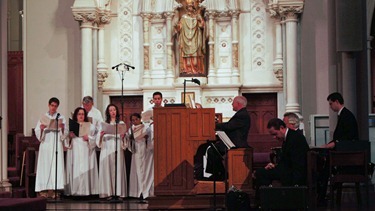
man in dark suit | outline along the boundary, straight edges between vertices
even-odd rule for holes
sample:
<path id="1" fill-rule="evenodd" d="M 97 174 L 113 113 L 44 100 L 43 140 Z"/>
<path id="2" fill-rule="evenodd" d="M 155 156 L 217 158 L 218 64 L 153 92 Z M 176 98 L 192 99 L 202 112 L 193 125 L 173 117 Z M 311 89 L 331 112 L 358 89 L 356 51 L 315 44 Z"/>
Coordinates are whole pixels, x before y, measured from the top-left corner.
<path id="1" fill-rule="evenodd" d="M 333 111 L 338 113 L 338 120 L 334 131 L 333 138 L 329 143 L 322 146 L 324 148 L 328 148 L 330 149 L 335 148 L 335 143 L 341 140 L 357 140 L 359 136 L 358 135 L 358 126 L 357 121 L 355 117 L 351 111 L 344 107 L 344 100 L 341 94 L 336 92 L 330 94 L 327 98 L 330 107 Z M 326 206 L 327 202 L 326 199 L 327 185 L 328 187 L 329 171 L 328 159 L 326 160 L 326 164 L 323 169 L 320 173 L 318 177 L 318 184 L 317 188 L 318 196 L 318 206 Z"/>
<path id="2" fill-rule="evenodd" d="M 286 125 L 281 119 L 275 118 L 269 121 L 267 127 L 270 134 L 278 141 L 282 142 L 282 152 L 280 160 L 277 164 L 269 163 L 265 168 L 257 170 L 254 175 L 254 179 L 256 180 L 257 189 L 261 186 L 271 184 L 273 180 L 281 180 L 282 185 L 286 186 L 297 185 L 303 185 L 306 183 L 307 171 L 306 167 L 307 163 L 306 157 L 309 149 L 306 139 L 301 133 L 297 132 L 286 127 Z"/>
<path id="3" fill-rule="evenodd" d="M 335 147 L 335 143 L 336 141 L 345 140 L 357 140 L 358 138 L 358 126 L 357 121 L 353 113 L 344 106 L 344 100 L 341 94 L 337 92 L 333 93 L 331 93 L 327 98 L 330 107 L 333 111 L 338 113 L 338 119 L 336 127 L 334 131 L 333 138 L 333 140 L 327 144 L 322 147 L 329 148 L 333 148 Z"/>
<path id="4" fill-rule="evenodd" d="M 216 131 L 224 131 L 232 141 L 236 147 L 244 148 L 249 147 L 247 140 L 248 134 L 250 127 L 251 122 L 250 117 L 246 109 L 247 103 L 247 99 L 242 96 L 238 96 L 234 98 L 232 104 L 233 110 L 237 112 L 235 114 L 228 122 L 222 123 L 217 123 L 215 127 Z M 213 174 L 212 176 L 219 180 L 223 180 L 225 178 L 224 175 L 225 170 L 222 161 L 222 157 L 225 153 L 227 149 L 225 145 L 222 141 L 218 141 L 215 145 L 217 151 L 211 146 L 207 151 L 207 162 L 206 173 Z"/>

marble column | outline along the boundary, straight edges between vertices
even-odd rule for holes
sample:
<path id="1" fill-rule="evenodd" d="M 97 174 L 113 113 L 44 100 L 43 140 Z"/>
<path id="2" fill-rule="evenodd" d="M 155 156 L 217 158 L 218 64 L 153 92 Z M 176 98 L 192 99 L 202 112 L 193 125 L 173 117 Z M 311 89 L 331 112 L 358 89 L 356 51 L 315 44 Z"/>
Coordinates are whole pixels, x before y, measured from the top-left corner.
<path id="1" fill-rule="evenodd" d="M 143 19 L 143 29 L 144 29 L 143 33 L 144 41 L 143 45 L 144 51 L 144 66 L 143 81 L 143 85 L 151 85 L 150 65 L 150 55 L 149 57 L 150 51 L 149 53 L 150 47 L 150 39 L 149 41 L 150 33 L 150 26 L 151 28 L 150 20 L 152 16 L 151 14 L 147 13 L 142 13 L 141 16 Z"/>
<path id="2" fill-rule="evenodd" d="M 110 23 L 110 16 L 109 12 L 104 12 L 100 14 L 100 15 L 98 27 L 98 46 L 97 53 L 98 51 L 97 71 L 97 81 L 98 85 L 97 86 L 100 91 L 103 87 L 103 84 L 108 76 L 108 67 L 106 63 L 105 62 L 105 28 L 104 30 L 105 25 Z"/>
<path id="3" fill-rule="evenodd" d="M 297 80 L 298 82 L 297 65 L 297 14 L 293 12 L 288 12 L 285 16 L 286 38 L 286 56 L 287 54 L 286 62 L 286 70 L 287 74 L 286 83 L 286 91 L 287 99 L 286 108 L 286 112 L 291 112 L 300 113 L 300 106 L 298 102 L 298 87 Z"/>
<path id="4" fill-rule="evenodd" d="M 240 77 L 238 65 L 239 62 L 238 61 L 239 56 L 238 47 L 239 42 L 238 39 L 238 32 L 239 34 L 238 27 L 238 23 L 239 11 L 237 10 L 230 12 L 232 16 L 232 75 L 231 80 L 232 84 L 236 84 L 240 82 Z"/>
<path id="5" fill-rule="evenodd" d="M 0 158 L 0 192 L 11 192 L 12 185 L 10 183 L 7 175 L 8 157 L 8 145 L 7 141 L 8 139 L 7 135 L 8 131 L 8 126 L 7 122 L 8 118 L 7 113 L 8 115 L 7 102 L 8 102 L 7 75 L 8 68 L 7 67 L 7 24 L 8 16 L 7 18 L 8 13 L 7 8 L 8 10 L 8 1 L 0 1 L 0 31 L 1 35 L 0 42 L 0 48 L 1 54 L 0 62 L 1 66 L 0 79 L 0 85 L 1 89 L 0 94 L 1 99 L 0 104 L 0 151 L 1 149 Z"/>
<path id="6" fill-rule="evenodd" d="M 174 77 L 172 64 L 173 60 L 173 56 L 172 45 L 173 47 L 172 38 L 172 19 L 174 15 L 174 13 L 172 12 L 168 12 L 166 13 L 165 14 L 166 18 L 167 34 L 167 40 L 166 44 L 167 52 L 167 65 L 166 80 L 166 84 L 172 84 L 173 82 Z"/>
<path id="7" fill-rule="evenodd" d="M 93 81 L 93 46 L 92 42 L 93 24 L 96 20 L 97 16 L 97 11 L 88 11 L 86 12 L 73 12 L 75 20 L 80 22 L 81 34 L 81 88 L 81 92 L 82 96 L 93 95 L 93 85 L 92 87 Z"/>
<path id="8" fill-rule="evenodd" d="M 208 80 L 208 84 L 215 84 L 216 82 L 216 74 L 214 60 L 214 52 L 215 46 L 214 41 L 215 43 L 214 37 L 215 33 L 214 28 L 215 22 L 214 18 L 215 16 L 215 12 L 211 11 L 207 11 L 206 13 L 208 16 L 208 29 L 209 35 L 208 33 L 209 38 L 208 42 L 209 48 L 209 55 L 208 74 L 207 76 Z"/>
<path id="9" fill-rule="evenodd" d="M 273 70 L 276 77 L 282 84 L 283 82 L 283 65 L 282 44 L 282 36 L 281 21 L 279 16 L 276 16 L 275 18 L 274 16 L 275 34 L 275 40 L 276 44 L 275 45 L 275 49 L 276 53 L 274 62 L 273 63 Z"/>
<path id="10" fill-rule="evenodd" d="M 98 41 L 99 27 L 97 22 L 94 22 L 93 24 L 92 33 L 92 50 L 93 48 L 92 55 L 92 78 L 92 96 L 94 99 L 94 103 L 96 106 L 97 95 L 97 91 L 98 87 L 96 81 L 97 83 L 97 77 L 96 73 L 97 71 L 98 53 Z"/>

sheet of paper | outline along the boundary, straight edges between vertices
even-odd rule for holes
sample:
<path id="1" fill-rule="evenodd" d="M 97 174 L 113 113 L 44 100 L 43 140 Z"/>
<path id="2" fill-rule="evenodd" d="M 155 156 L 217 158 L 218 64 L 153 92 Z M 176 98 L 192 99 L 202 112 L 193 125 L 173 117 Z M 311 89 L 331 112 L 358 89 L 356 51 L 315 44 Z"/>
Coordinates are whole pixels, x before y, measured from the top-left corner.
<path id="1" fill-rule="evenodd" d="M 63 120 L 62 119 L 58 119 L 58 123 L 55 121 L 57 121 L 56 119 L 52 119 L 47 116 L 48 115 L 43 115 L 40 119 L 41 124 L 45 125 L 46 127 L 46 129 L 55 130 L 59 127 L 57 126 L 63 123 Z"/>
<path id="2" fill-rule="evenodd" d="M 224 131 L 216 131 L 216 132 L 219 137 L 227 147 L 229 149 L 234 148 L 232 147 L 236 147 Z"/>
<path id="3" fill-rule="evenodd" d="M 153 110 L 151 110 L 153 109 L 142 112 L 141 117 L 142 117 L 142 121 L 145 122 L 151 122 L 149 121 L 153 120 Z"/>
<path id="4" fill-rule="evenodd" d="M 90 129 L 91 123 L 89 122 L 84 122 L 80 124 L 79 131 L 79 137 L 83 137 L 83 136 L 91 134 L 90 133 Z"/>
<path id="5" fill-rule="evenodd" d="M 115 135 L 116 133 L 116 125 L 114 124 L 109 124 L 105 122 L 101 122 L 101 130 L 105 132 L 107 134 L 111 134 Z M 125 134 L 126 130 L 127 129 L 125 124 L 123 123 L 121 124 L 117 124 L 117 134 Z"/>

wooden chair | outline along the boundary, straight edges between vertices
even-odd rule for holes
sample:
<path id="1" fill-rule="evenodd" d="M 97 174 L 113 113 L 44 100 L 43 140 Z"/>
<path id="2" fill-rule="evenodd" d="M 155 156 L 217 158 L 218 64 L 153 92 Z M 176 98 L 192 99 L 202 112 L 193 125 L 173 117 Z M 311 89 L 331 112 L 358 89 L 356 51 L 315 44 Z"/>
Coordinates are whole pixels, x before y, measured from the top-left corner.
<path id="1" fill-rule="evenodd" d="M 314 151 L 309 151 L 307 154 L 307 183 L 309 199 L 309 207 L 314 210 L 317 206 L 317 190 L 318 170 L 318 152 Z"/>
<path id="2" fill-rule="evenodd" d="M 35 188 L 36 175 L 37 165 L 38 153 L 39 149 L 39 145 L 37 145 L 33 147 L 29 147 L 26 149 L 25 158 L 25 184 L 26 196 L 30 198 L 31 197 L 36 197 Z"/>
<path id="3" fill-rule="evenodd" d="M 335 206 L 334 205 L 334 187 L 337 186 L 337 205 L 340 205 L 341 199 L 342 183 L 355 183 L 358 203 L 361 205 L 361 197 L 359 188 L 360 188 L 359 183 L 365 183 L 366 195 L 367 205 L 369 201 L 368 172 L 368 158 L 367 151 L 330 151 L 330 185 L 331 203 L 331 207 Z"/>

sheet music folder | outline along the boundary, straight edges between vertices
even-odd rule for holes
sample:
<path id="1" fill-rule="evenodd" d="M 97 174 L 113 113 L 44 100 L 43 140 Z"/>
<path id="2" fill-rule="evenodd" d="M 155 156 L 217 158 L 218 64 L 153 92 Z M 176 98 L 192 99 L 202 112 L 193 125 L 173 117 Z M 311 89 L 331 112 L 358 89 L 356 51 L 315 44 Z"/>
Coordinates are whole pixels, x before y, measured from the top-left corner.
<path id="1" fill-rule="evenodd" d="M 222 141 L 226 146 L 229 149 L 236 148 L 236 147 L 224 131 L 216 131 L 216 133 Z"/>

